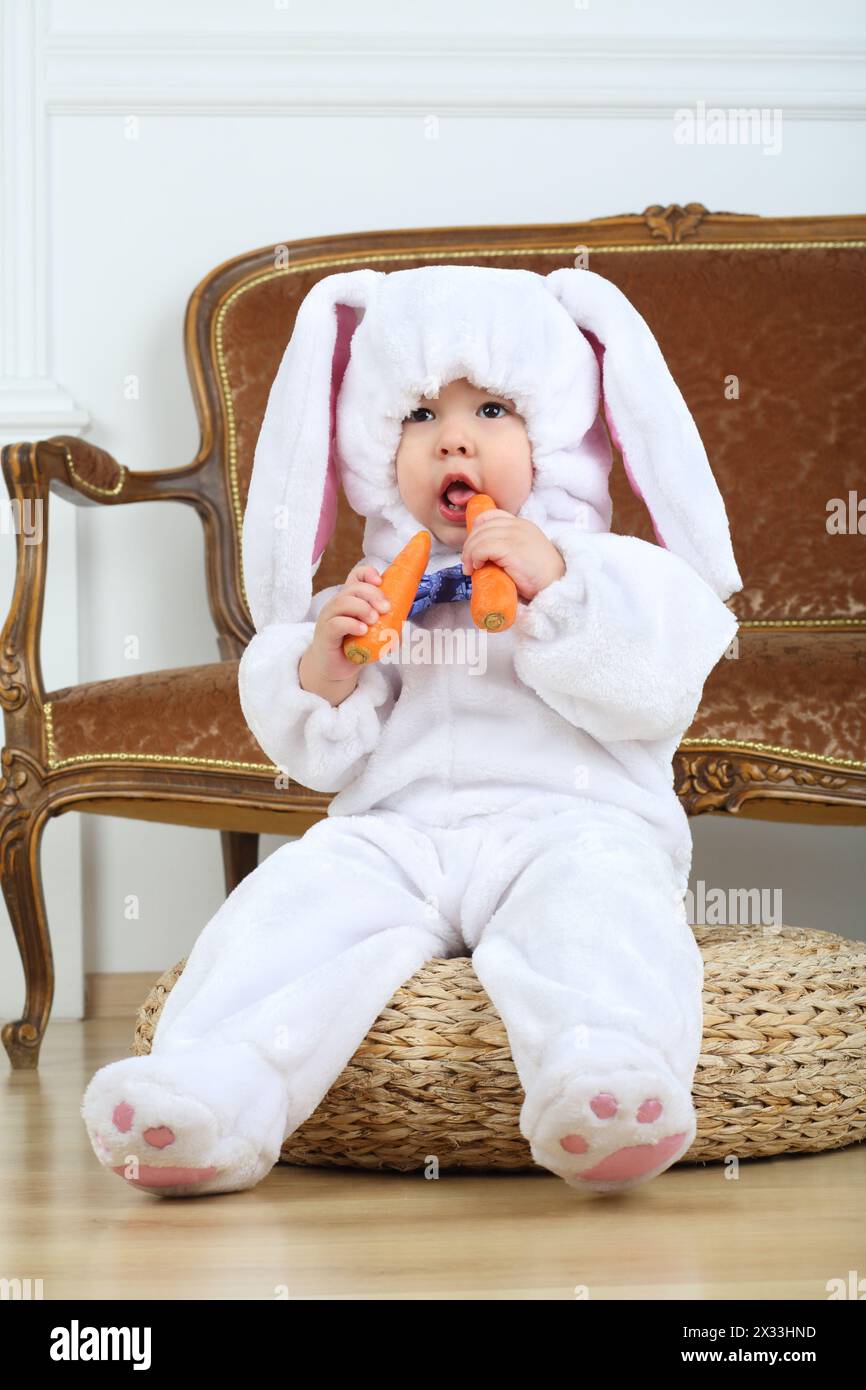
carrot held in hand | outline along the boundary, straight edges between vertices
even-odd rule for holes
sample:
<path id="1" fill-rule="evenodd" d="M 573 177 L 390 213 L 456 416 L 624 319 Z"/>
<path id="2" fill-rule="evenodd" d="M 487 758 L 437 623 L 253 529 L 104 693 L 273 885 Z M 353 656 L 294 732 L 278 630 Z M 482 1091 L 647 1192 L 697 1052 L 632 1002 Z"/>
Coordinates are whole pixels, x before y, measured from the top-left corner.
<path id="1" fill-rule="evenodd" d="M 359 665 L 378 660 L 383 652 L 392 643 L 395 631 L 397 640 L 414 601 L 430 556 L 431 538 L 429 531 L 420 529 L 399 553 L 382 574 L 381 591 L 391 603 L 390 609 L 368 628 L 367 632 L 359 635 L 348 635 L 343 639 L 342 650 L 347 658 Z"/>
<path id="2" fill-rule="evenodd" d="M 477 627 L 491 631 L 504 631 L 511 627 L 516 618 L 518 597 L 515 583 L 505 570 L 492 561 L 488 561 L 471 573 L 472 587 L 470 602 L 470 613 Z M 496 507 L 494 500 L 487 494 L 479 493 L 469 499 L 466 508 L 467 531 L 471 533 L 473 525 L 480 513 Z"/>

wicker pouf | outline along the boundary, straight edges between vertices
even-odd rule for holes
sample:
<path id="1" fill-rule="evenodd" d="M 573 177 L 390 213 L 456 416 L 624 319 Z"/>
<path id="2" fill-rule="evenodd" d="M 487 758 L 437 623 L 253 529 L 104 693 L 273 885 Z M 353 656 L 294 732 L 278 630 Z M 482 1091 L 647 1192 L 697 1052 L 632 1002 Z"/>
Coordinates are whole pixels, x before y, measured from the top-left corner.
<path id="1" fill-rule="evenodd" d="M 772 925 L 752 927 L 694 926 L 705 964 L 703 1047 L 692 1087 L 698 1122 L 695 1141 L 680 1162 L 820 1151 L 849 1145 L 866 1138 L 866 944 L 821 931 Z M 280 1161 L 295 1164 L 414 1170 L 435 1159 L 440 1167 L 548 1171 L 535 1164 L 517 1123 L 523 1095 L 502 1022 L 474 974 L 470 957 L 431 960 L 398 990 L 314 1113 L 283 1143 Z M 162 1005 L 186 962 L 182 961 L 158 980 L 139 1011 L 132 1053 L 148 1053 Z"/>

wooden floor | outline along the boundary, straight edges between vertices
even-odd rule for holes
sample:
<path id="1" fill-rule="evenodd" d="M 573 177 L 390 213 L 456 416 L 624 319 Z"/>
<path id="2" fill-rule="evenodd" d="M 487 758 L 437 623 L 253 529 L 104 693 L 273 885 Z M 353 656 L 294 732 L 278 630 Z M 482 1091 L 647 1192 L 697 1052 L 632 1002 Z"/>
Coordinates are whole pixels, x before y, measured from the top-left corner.
<path id="1" fill-rule="evenodd" d="M 445 1175 L 435 1182 L 414 1174 L 278 1166 L 255 1189 L 203 1198 L 163 1198 L 135 1189 L 102 1167 L 92 1152 L 79 1111 L 81 1095 L 96 1068 L 129 1053 L 133 1025 L 118 1019 L 50 1023 L 37 1072 L 12 1072 L 7 1059 L 0 1131 L 0 1276 L 43 1280 L 43 1298 L 195 1299 L 356 1298 L 574 1299 L 584 1287 L 591 1299 L 747 1299 L 826 1300 L 828 1280 L 866 1277 L 866 1144 L 821 1154 L 744 1161 L 737 1180 L 725 1179 L 723 1164 L 676 1166 L 646 1185 L 616 1198 L 579 1196 L 553 1174 Z"/>

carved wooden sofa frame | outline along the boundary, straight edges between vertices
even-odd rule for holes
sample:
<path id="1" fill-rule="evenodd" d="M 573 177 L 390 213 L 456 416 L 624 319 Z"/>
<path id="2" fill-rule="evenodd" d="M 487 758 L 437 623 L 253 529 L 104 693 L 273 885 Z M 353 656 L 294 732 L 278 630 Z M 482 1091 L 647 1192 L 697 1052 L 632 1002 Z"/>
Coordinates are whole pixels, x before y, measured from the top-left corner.
<path id="1" fill-rule="evenodd" d="M 14 1068 L 36 1068 L 53 996 L 53 961 L 40 874 L 40 842 L 47 818 L 73 810 L 219 829 L 227 893 L 256 865 L 259 833 L 300 834 L 326 813 L 330 797 L 287 781 L 260 751 L 242 716 L 236 690 L 237 663 L 253 631 L 243 583 L 240 533 L 254 449 L 270 386 L 302 298 L 320 276 L 363 265 L 385 270 L 456 261 L 540 271 L 585 262 L 620 285 L 648 320 L 698 423 L 727 506 L 745 590 L 730 603 L 741 622 L 735 648 L 709 677 L 698 716 L 674 757 L 674 782 L 687 812 L 845 823 L 866 823 L 866 724 L 862 696 L 866 666 L 866 537 L 829 531 L 825 523 L 830 498 L 859 499 L 864 424 L 862 302 L 866 217 L 771 219 L 709 211 L 695 203 L 570 224 L 396 230 L 305 239 L 248 253 L 216 268 L 194 289 L 185 316 L 185 352 L 201 430 L 200 450 L 189 466 L 136 474 L 92 443 L 65 435 L 3 447 L 2 467 L 12 505 L 42 505 L 42 544 L 30 544 L 16 531 L 17 569 L 11 608 L 1 637 L 0 688 L 5 727 L 0 810 L 0 868 L 3 890 L 24 966 L 26 995 L 22 1017 L 4 1025 L 2 1037 Z M 49 497 L 52 491 L 83 507 L 166 500 L 190 503 L 204 524 L 207 591 L 221 659 L 210 665 L 150 673 L 45 692 L 40 665 L 40 637 L 47 559 Z M 341 497 L 336 533 L 316 576 L 315 589 L 342 582 L 361 552 L 362 523 Z M 615 529 L 653 541 L 652 531 L 617 462 L 611 477 Z"/>

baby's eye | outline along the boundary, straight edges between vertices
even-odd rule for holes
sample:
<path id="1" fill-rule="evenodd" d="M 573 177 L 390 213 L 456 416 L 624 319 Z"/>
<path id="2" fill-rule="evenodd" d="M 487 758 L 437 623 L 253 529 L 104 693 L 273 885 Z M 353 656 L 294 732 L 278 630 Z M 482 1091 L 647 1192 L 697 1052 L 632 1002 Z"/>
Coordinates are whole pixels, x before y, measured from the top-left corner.
<path id="1" fill-rule="evenodd" d="M 482 410 L 486 410 L 490 406 L 503 411 L 507 414 L 509 413 L 506 407 L 499 402 L 491 401 L 487 401 L 479 408 Z M 485 418 L 502 418 L 500 417 L 492 417 L 488 416 Z"/>
<path id="2" fill-rule="evenodd" d="M 416 415 L 420 412 L 425 412 L 429 415 L 433 414 L 427 407 L 418 407 L 413 409 L 405 419 L 403 423 L 413 420 Z M 415 421 L 419 423 L 424 421 Z"/>

